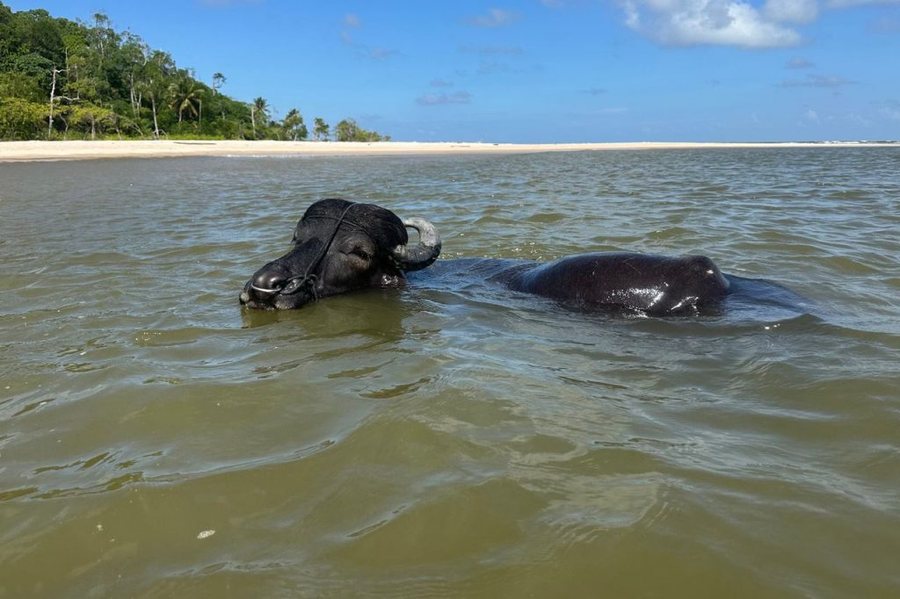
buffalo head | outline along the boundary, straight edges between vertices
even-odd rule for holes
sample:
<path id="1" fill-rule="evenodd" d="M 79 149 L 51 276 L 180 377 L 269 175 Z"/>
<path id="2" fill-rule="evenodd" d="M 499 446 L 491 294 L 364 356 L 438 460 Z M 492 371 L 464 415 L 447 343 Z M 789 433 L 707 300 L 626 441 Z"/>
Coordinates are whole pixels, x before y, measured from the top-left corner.
<path id="1" fill-rule="evenodd" d="M 325 199 L 312 204 L 295 227 L 290 252 L 259 269 L 245 285 L 240 296 L 241 305 L 258 309 L 294 309 L 321 298 L 363 288 L 401 286 L 404 280 L 404 272 L 425 268 L 437 260 L 442 244 L 433 225 L 422 219 L 401 220 L 392 212 L 376 205 L 355 203 L 340 199 Z M 419 231 L 419 242 L 414 246 L 408 246 L 407 226 Z"/>

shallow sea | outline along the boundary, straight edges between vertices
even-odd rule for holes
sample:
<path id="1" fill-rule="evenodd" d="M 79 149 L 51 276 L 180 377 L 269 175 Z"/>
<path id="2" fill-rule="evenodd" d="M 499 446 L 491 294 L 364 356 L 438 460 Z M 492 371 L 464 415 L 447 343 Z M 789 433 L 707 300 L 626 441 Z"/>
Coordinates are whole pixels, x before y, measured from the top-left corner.
<path id="1" fill-rule="evenodd" d="M 594 152 L 492 156 L 205 158 L 0 164 L 0 597 L 431 597 L 898 597 L 900 588 L 900 148 L 826 148 Z M 298 311 L 260 314 L 241 311 L 237 294 L 255 269 L 287 250 L 292 228 L 307 204 L 329 195 L 378 203 L 404 216 L 429 217 L 445 239 L 442 260 L 477 257 L 547 260 L 582 251 L 629 250 L 669 254 L 705 253 L 726 273 L 775 281 L 806 299 L 795 307 L 747 305 L 713 317 L 653 319 L 578 313 L 468 277 L 417 276 L 405 290 L 360 292 L 326 300 Z"/>

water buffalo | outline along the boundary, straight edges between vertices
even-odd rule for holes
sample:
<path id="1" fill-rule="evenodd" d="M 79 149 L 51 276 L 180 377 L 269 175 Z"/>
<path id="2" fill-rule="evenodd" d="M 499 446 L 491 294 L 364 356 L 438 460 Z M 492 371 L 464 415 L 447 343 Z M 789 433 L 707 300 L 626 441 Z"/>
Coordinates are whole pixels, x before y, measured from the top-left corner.
<path id="1" fill-rule="evenodd" d="M 422 219 L 402 220 L 390 211 L 376 205 L 356 203 L 340 199 L 325 199 L 311 205 L 296 226 L 290 252 L 260 268 L 245 285 L 240 296 L 241 305 L 256 309 L 293 309 L 325 297 L 363 288 L 399 287 L 405 284 L 405 273 L 425 268 L 436 260 L 441 250 L 441 241 L 433 225 Z M 482 263 L 479 268 L 491 280 L 517 291 L 544 296 L 581 309 L 631 312 L 653 316 L 702 314 L 715 309 L 729 292 L 730 282 L 706 256 L 667 257 L 634 253 L 593 253 L 573 256 L 547 263 L 509 260 L 491 260 L 488 269 Z M 419 242 L 410 246 L 406 228 L 415 228 L 419 234 Z"/>

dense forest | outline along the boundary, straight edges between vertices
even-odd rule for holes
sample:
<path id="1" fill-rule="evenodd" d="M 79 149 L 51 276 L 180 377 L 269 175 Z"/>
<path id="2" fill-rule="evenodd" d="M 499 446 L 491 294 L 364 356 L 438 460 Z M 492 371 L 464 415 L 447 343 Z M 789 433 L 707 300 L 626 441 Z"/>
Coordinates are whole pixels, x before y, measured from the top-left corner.
<path id="1" fill-rule="evenodd" d="M 209 85 L 197 79 L 192 70 L 179 67 L 168 53 L 150 48 L 137 34 L 115 30 L 106 14 L 94 14 L 92 24 L 52 17 L 45 9 L 14 12 L 0 1 L 0 140 L 132 138 L 194 138 L 303 140 L 307 139 L 347 141 L 381 141 L 389 138 L 360 127 L 353 119 L 344 119 L 332 127 L 321 118 L 314 118 L 311 133 L 298 109 L 292 109 L 279 121 L 272 119 L 268 102 L 261 96 L 246 104 L 221 93 L 227 77 L 215 72 Z"/>

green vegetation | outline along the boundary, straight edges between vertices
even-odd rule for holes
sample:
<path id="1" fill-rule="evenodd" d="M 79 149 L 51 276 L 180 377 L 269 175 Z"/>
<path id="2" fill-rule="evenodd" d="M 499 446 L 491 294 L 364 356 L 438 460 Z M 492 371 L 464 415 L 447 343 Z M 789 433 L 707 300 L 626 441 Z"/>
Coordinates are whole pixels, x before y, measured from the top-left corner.
<path id="1" fill-rule="evenodd" d="M 227 79 L 221 72 L 213 74 L 210 86 L 198 80 L 191 69 L 179 68 L 168 53 L 152 49 L 134 33 L 114 31 L 107 16 L 98 12 L 90 24 L 52 17 L 45 9 L 14 12 L 0 1 L 0 140 L 130 138 L 185 138 L 306 140 L 310 133 L 299 110 L 293 107 L 281 121 L 272 120 L 269 104 L 262 96 L 248 104 L 233 99 L 220 92 Z M 344 119 L 333 128 L 336 141 L 382 141 L 390 138 L 361 128 L 351 119 Z M 316 140 L 328 140 L 331 127 L 320 117 L 314 118 L 313 135 Z"/>
<path id="2" fill-rule="evenodd" d="M 360 141 L 364 142 L 383 141 L 390 140 L 375 132 L 363 129 L 352 119 L 346 119 L 339 122 L 335 127 L 334 136 L 337 141 Z"/>

